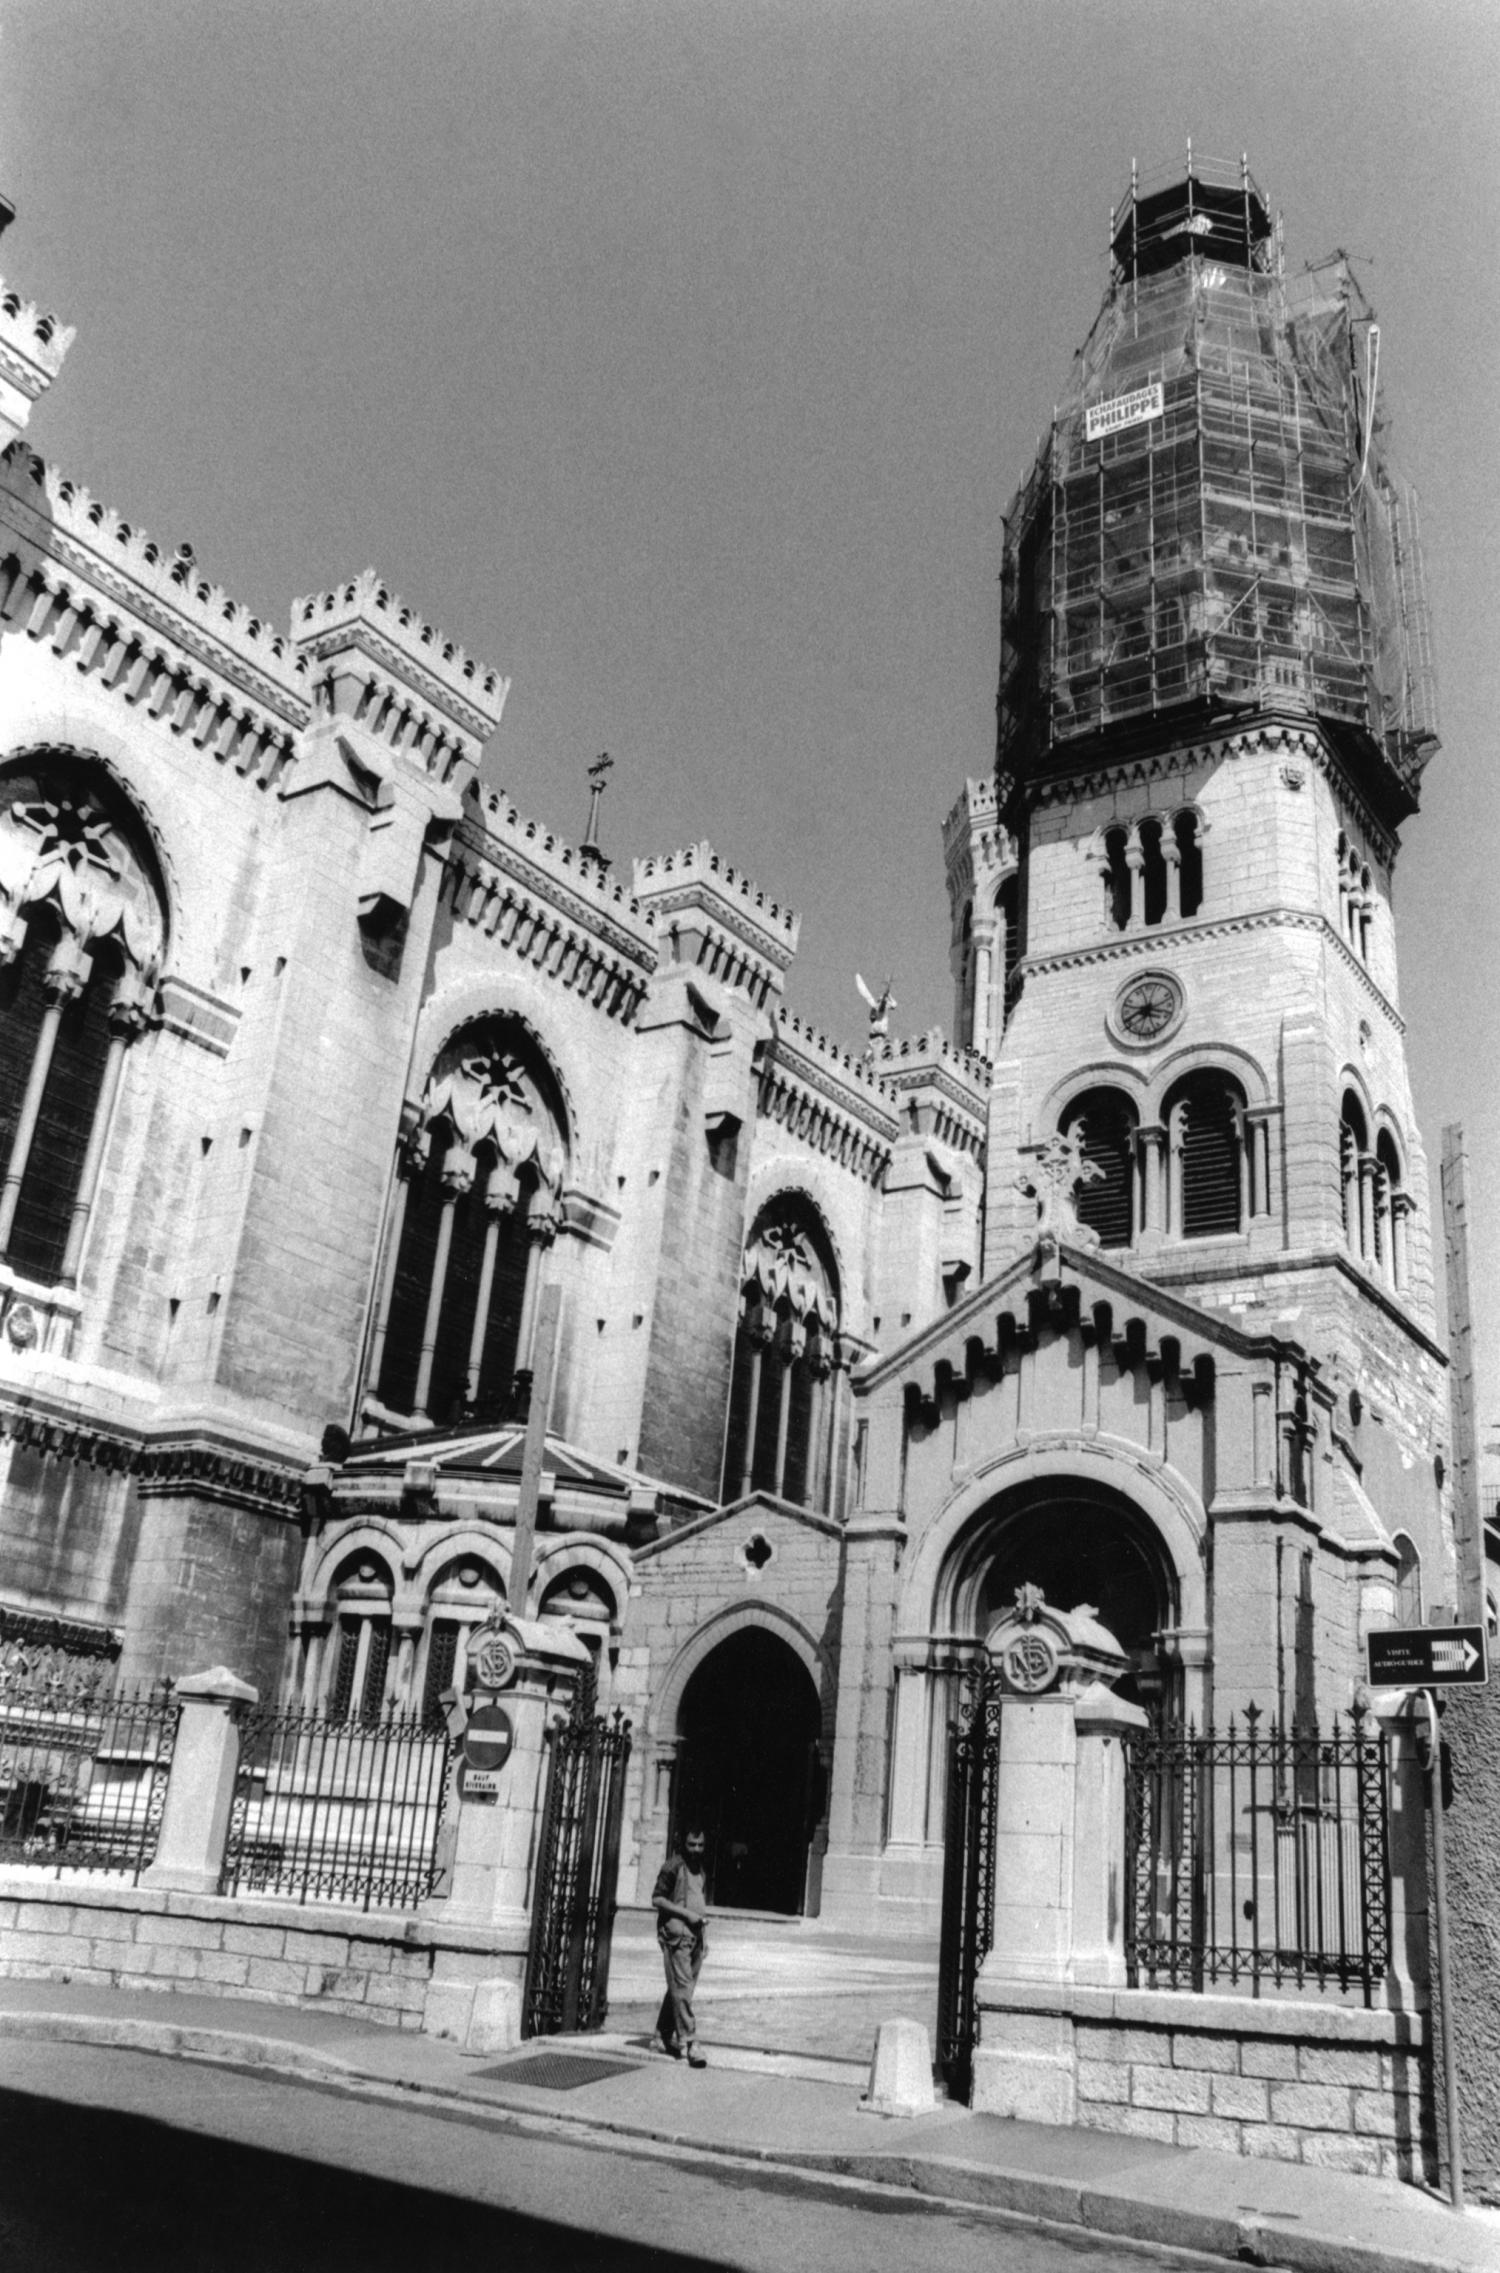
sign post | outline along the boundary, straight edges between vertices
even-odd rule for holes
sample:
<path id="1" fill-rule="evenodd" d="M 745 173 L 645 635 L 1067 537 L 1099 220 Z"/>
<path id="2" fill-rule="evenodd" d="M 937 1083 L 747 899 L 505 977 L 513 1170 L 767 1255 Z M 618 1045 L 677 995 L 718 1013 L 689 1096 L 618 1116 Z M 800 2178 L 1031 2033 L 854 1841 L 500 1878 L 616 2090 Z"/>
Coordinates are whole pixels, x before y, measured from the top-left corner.
<path id="1" fill-rule="evenodd" d="M 1482 1685 L 1489 1679 L 1484 1625 L 1389 1629 L 1367 1634 L 1367 1668 L 1372 1687 L 1421 1686 L 1427 1719 L 1427 1775 L 1432 1824 L 1433 1888 L 1439 2020 L 1443 2041 L 1444 2083 L 1451 2205 L 1462 2212 L 1465 2200 L 1461 2121 L 1449 1962 L 1444 1815 L 1440 1736 L 1435 1688 Z"/>

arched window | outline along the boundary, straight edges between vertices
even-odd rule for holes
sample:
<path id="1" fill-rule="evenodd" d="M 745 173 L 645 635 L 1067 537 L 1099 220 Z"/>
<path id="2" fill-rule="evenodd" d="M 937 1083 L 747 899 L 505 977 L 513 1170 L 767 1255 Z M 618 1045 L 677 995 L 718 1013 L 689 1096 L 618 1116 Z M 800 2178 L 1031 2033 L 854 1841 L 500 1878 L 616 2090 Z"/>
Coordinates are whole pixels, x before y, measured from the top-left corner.
<path id="1" fill-rule="evenodd" d="M 1142 920 L 1147 927 L 1159 925 L 1168 911 L 1168 863 L 1163 850 L 1163 828 L 1159 821 L 1152 819 L 1143 822 L 1139 829 L 1141 868 Z"/>
<path id="2" fill-rule="evenodd" d="M 799 1194 L 780 1197 L 758 1217 L 745 1252 L 721 1495 L 728 1502 L 759 1488 L 806 1506 L 825 1507 L 830 1492 L 835 1401 L 832 1394 L 840 1318 L 837 1272 L 817 1210 Z"/>
<path id="3" fill-rule="evenodd" d="M 150 1021 L 165 939 L 165 900 L 155 859 L 139 819 L 102 769 L 68 753 L 23 760 L 0 775 L 0 1253 L 18 1272 L 45 1282 L 76 1280 L 126 1048 Z"/>
<path id="4" fill-rule="evenodd" d="M 1197 814 L 1186 812 L 1178 815 L 1172 824 L 1172 834 L 1177 850 L 1179 912 L 1184 919 L 1195 916 L 1202 906 L 1204 881 L 1201 831 Z"/>
<path id="5" fill-rule="evenodd" d="M 1169 1220 L 1177 1236 L 1195 1238 L 1235 1234 L 1243 1227 L 1248 1209 L 1244 1095 L 1236 1082 L 1216 1070 L 1193 1073 L 1177 1086 L 1166 1102 L 1171 1187 Z"/>
<path id="6" fill-rule="evenodd" d="M 464 1554 L 443 1568 L 429 1593 L 419 1675 L 422 1717 L 432 1724 L 442 1720 L 441 1698 L 447 1689 L 463 1689 L 466 1669 L 466 1645 L 469 1634 L 486 1620 L 506 1596 L 495 1568 L 475 1554 Z"/>
<path id="7" fill-rule="evenodd" d="M 1423 1623 L 1423 1595 L 1421 1560 L 1415 1545 L 1405 1533 L 1397 1533 L 1393 1542 L 1397 1556 L 1395 1613 L 1397 1626 L 1414 1627 Z"/>
<path id="8" fill-rule="evenodd" d="M 1395 1139 L 1389 1130 L 1382 1128 L 1375 1143 L 1374 1202 L 1375 1261 L 1390 1286 L 1399 1289 L 1405 1286 L 1407 1275 L 1406 1230 L 1409 1201 L 1402 1187 L 1402 1168 Z"/>
<path id="9" fill-rule="evenodd" d="M 463 1029 L 442 1052 L 403 1138 L 367 1376 L 385 1414 L 448 1426 L 501 1418 L 509 1411 L 516 1381 L 526 1370 L 542 1251 L 557 1229 L 567 1159 L 564 1113 L 555 1082 L 519 1022 L 497 1016 Z"/>
<path id="10" fill-rule="evenodd" d="M 351 1557 L 336 1576 L 334 1588 L 334 1614 L 327 1667 L 326 1711 L 330 1721 L 378 1721 L 385 1698 L 392 1637 L 391 1612 L 393 1587 L 390 1572 L 376 1556 L 362 1553 Z"/>
<path id="11" fill-rule="evenodd" d="M 992 1035 L 997 1036 L 1002 1032 L 1007 1014 L 1011 982 L 1020 964 L 1022 951 L 1019 882 L 1018 874 L 1012 873 L 1001 882 L 995 896 L 995 909 L 999 931 L 998 952 L 998 1010 L 991 1027 Z"/>
<path id="12" fill-rule="evenodd" d="M 1059 1125 L 1063 1136 L 1079 1130 L 1084 1156 L 1103 1171 L 1100 1179 L 1080 1183 L 1074 1195 L 1076 1212 L 1080 1222 L 1096 1232 L 1103 1247 L 1128 1247 L 1133 1241 L 1138 1224 L 1136 1160 L 1137 1113 L 1129 1098 L 1120 1091 L 1097 1087 L 1071 1102 Z"/>
<path id="13" fill-rule="evenodd" d="M 1116 930 L 1125 930 L 1130 923 L 1132 910 L 1132 874 L 1127 855 L 1131 835 L 1122 825 L 1107 830 L 1104 841 L 1104 862 L 1103 875 L 1105 921 Z"/>
<path id="14" fill-rule="evenodd" d="M 1358 1096 L 1351 1090 L 1345 1092 L 1341 1105 L 1339 1139 L 1341 1202 L 1344 1238 L 1352 1254 L 1362 1258 L 1371 1254 L 1375 1242 L 1372 1187 L 1373 1165 L 1369 1154 L 1367 1121 Z"/>

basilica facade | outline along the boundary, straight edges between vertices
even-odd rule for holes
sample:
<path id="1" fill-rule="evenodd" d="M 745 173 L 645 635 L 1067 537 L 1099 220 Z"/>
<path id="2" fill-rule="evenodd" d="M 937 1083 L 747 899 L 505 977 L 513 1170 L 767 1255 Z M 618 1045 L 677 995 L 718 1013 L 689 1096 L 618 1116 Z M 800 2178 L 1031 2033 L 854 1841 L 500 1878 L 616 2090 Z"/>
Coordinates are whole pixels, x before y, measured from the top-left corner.
<path id="1" fill-rule="evenodd" d="M 464 1674 L 466 1637 L 508 1594 L 523 1433 L 543 1290 L 561 1299 L 537 1546 L 522 1612 L 570 1622 L 635 1731 L 621 1892 L 648 1891 L 675 1813 L 706 1820 L 717 1903 L 930 1932 L 941 1886 L 946 1730 L 965 1671 L 1023 1584 L 1096 1613 L 1128 1652 L 1134 1700 L 1201 1724 L 1254 1706 L 1305 1726 L 1351 1703 L 1366 1629 L 1458 1598 L 1448 1490 L 1446 1361 L 1433 1310 L 1431 1194 L 1405 1066 L 1390 883 L 1435 737 L 1413 504 L 1385 462 L 1368 313 L 1341 262 L 1291 284 L 1255 184 L 1205 168 L 1121 204 L 1104 306 L 1006 526 L 997 770 L 966 784 L 944 823 L 953 1032 L 893 1037 L 881 1004 L 856 1047 L 817 1033 L 794 1010 L 799 917 L 704 844 L 626 862 L 560 836 L 501 791 L 505 685 L 370 572 L 302 600 L 279 631 L 34 452 L 24 429 L 71 336 L 12 292 L 0 312 L 0 1365 L 0 1648 L 32 1664 L 172 1678 L 223 1662 L 268 1693 L 337 1719 L 430 1710 Z"/>

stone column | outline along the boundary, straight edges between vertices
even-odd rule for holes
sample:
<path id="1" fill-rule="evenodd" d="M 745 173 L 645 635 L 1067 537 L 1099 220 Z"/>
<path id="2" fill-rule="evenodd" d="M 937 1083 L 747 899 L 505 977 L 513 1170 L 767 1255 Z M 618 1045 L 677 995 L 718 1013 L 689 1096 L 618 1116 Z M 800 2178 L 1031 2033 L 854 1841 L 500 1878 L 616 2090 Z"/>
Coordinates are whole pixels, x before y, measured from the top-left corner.
<path id="1" fill-rule="evenodd" d="M 3 1184 L 0 1188 L 0 1253 L 9 1245 L 22 1184 L 29 1161 L 64 1007 L 81 994 L 93 969 L 87 953 L 65 932 L 58 940 L 42 980 L 47 999 L 18 1113 Z"/>
<path id="2" fill-rule="evenodd" d="M 454 1703 L 450 1725 L 462 1735 L 479 1706 L 502 1708 L 513 1732 L 509 1757 L 491 1781 L 462 1763 L 457 1767 L 440 1853 L 445 1881 L 444 1893 L 421 1906 L 425 1914 L 458 1931 L 437 1950 L 423 2021 L 425 2032 L 455 2038 L 476 2048 L 470 2027 L 502 2004 L 518 2013 L 533 1920 L 534 1876 L 549 1760 L 547 1727 L 566 1717 L 589 1656 L 586 1648 L 568 1628 L 552 1620 L 528 1620 L 500 1611 L 469 1635 L 467 1692 Z"/>
<path id="3" fill-rule="evenodd" d="M 998 1621 L 985 1643 L 998 1665 L 1004 1695 L 1001 1722 L 992 1940 L 976 1984 L 980 2042 L 973 2059 L 973 2105 L 976 2110 L 1068 2125 L 1076 2116 L 1075 1984 L 1123 1980 L 1124 1784 L 1122 1738 L 1147 1716 L 1109 1694 L 1128 1662 L 1116 1641 L 1087 1611 L 1058 1612 L 1047 1607 L 1038 1588 L 1019 1588 L 1016 1609 Z"/>
<path id="4" fill-rule="evenodd" d="M 1371 1692 L 1370 1710 L 1385 1729 L 1389 1745 L 1388 1845 L 1391 2002 L 1408 2011 L 1427 2007 L 1430 1981 L 1426 1774 L 1420 1759 L 1416 1737 L 1425 1717 L 1418 1690 L 1401 1689 Z"/>
<path id="5" fill-rule="evenodd" d="M 1166 1228 L 1166 1150 L 1168 1141 L 1167 1130 L 1160 1123 L 1142 1127 L 1137 1133 L 1140 1152 L 1142 1202 L 1140 1231 L 1160 1235 Z"/>
<path id="6" fill-rule="evenodd" d="M 458 1199 L 473 1186 L 474 1161 L 465 1147 L 456 1143 L 448 1148 L 442 1173 L 445 1194 L 440 1217 L 413 1404 L 413 1419 L 425 1419 L 451 1248 L 453 1225 Z"/>
<path id="7" fill-rule="evenodd" d="M 148 1003 L 147 991 L 133 972 L 120 981 L 108 1017 L 110 1040 L 61 1268 L 61 1278 L 70 1284 L 76 1281 L 85 1238 L 97 1188 L 127 1047 L 146 1026 Z"/>
<path id="8" fill-rule="evenodd" d="M 150 1888 L 202 1894 L 218 1892 L 229 1825 L 239 1753 L 238 1709 L 258 1702 L 258 1691 L 221 1666 L 178 1682 L 172 1692 L 182 1706 L 154 1862 L 142 1875 L 142 1884 Z"/>
<path id="9" fill-rule="evenodd" d="M 430 1139 L 426 1130 L 418 1130 L 408 1139 L 404 1134 L 397 1147 L 395 1182 L 391 1199 L 379 1291 L 364 1388 L 367 1394 L 378 1394 L 405 1219 L 413 1182 L 425 1166 Z"/>

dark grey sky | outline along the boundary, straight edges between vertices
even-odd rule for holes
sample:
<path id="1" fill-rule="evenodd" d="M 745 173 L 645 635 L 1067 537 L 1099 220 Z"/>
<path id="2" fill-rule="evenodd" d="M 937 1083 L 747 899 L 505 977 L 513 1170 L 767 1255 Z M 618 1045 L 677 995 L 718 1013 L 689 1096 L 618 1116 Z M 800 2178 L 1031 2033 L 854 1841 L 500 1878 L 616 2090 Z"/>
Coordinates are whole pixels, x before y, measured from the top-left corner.
<path id="1" fill-rule="evenodd" d="M 22 209 L 4 249 L 6 275 L 80 328 L 62 383 L 35 421 L 36 446 L 281 623 L 294 596 L 374 562 L 424 612 L 515 681 L 488 769 L 525 810 L 581 834 L 588 760 L 616 755 L 605 836 L 621 857 L 704 837 L 805 916 L 794 1003 L 850 1039 L 863 1027 L 851 974 L 894 972 L 903 1029 L 949 1017 L 939 822 L 964 779 L 992 763 L 1001 518 L 1103 291 L 1106 218 L 1130 171 L 1198 148 L 1249 162 L 1286 224 L 1290 264 L 1345 246 L 1378 310 L 1395 458 L 1423 495 L 1445 740 L 1398 871 L 1404 1013 L 1433 1178 L 1442 1123 L 1465 1123 L 1474 1174 L 1486 1413 L 1500 1418 L 1500 998 L 1497 445 L 1500 9 L 1483 0 L 992 0 L 986 6 L 912 0 L 216 0 L 7 0 L 0 8 L 0 182 Z"/>

